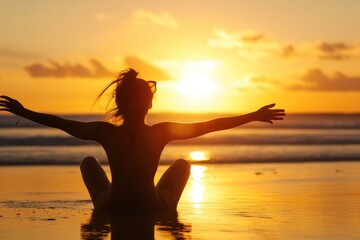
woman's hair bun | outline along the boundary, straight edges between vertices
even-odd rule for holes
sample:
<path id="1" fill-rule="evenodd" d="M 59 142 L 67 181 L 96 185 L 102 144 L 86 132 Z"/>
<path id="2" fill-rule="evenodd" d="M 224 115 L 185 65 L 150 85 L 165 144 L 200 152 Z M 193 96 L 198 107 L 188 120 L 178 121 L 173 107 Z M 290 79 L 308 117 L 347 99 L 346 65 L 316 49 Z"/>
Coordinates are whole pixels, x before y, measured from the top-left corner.
<path id="1" fill-rule="evenodd" d="M 127 71 L 123 72 L 123 75 L 125 79 L 136 79 L 139 73 L 134 70 L 133 68 L 129 68 Z"/>

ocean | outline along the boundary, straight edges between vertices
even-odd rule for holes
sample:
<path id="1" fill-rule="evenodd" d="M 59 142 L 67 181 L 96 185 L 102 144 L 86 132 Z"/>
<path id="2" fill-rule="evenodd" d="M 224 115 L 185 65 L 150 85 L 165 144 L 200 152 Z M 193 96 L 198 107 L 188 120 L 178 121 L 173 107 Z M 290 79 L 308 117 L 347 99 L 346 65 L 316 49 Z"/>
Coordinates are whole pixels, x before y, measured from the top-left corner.
<path id="1" fill-rule="evenodd" d="M 284 121 L 279 121 L 272 125 L 264 123 L 252 123 L 233 129 L 208 134 L 198 138 L 172 142 L 165 148 L 161 157 L 160 164 L 168 164 L 179 158 L 186 159 L 194 163 L 209 164 L 235 163 L 292 162 L 360 161 L 360 114 L 289 114 Z M 94 142 L 79 140 L 59 130 L 41 126 L 16 116 L 0 115 L 0 165 L 78 165 L 83 158 L 90 155 L 96 157 L 101 163 L 106 163 L 106 156 L 100 145 Z M 193 122 L 208 120 L 227 115 L 209 114 L 163 114 L 159 113 L 149 115 L 148 120 L 149 125 L 162 121 Z M 65 118 L 82 121 L 102 120 L 103 116 L 92 114 L 94 115 L 60 115 Z"/>
<path id="2" fill-rule="evenodd" d="M 0 115 L 0 224 L 0 239 L 41 239 L 45 236 L 50 239 L 209 239 L 359 239 L 360 220 L 360 115 L 324 114 L 291 114 L 283 121 L 275 124 L 255 123 L 229 130 L 209 134 L 199 138 L 170 143 L 164 150 L 154 182 L 158 181 L 171 162 L 179 158 L 185 158 L 193 162 L 191 174 L 178 206 L 178 215 L 165 215 L 155 219 L 152 214 L 110 214 L 93 211 L 93 206 L 81 176 L 78 165 L 85 156 L 93 155 L 106 164 L 106 157 L 101 147 L 93 142 L 78 140 L 58 130 L 40 126 L 25 120 L 14 116 Z M 216 114 L 199 115 L 155 114 L 149 116 L 149 125 L 162 121 L 192 122 L 220 117 Z M 66 115 L 62 117 L 84 121 L 102 120 L 100 115 Z M 111 178 L 109 166 L 104 166 L 105 173 Z"/>

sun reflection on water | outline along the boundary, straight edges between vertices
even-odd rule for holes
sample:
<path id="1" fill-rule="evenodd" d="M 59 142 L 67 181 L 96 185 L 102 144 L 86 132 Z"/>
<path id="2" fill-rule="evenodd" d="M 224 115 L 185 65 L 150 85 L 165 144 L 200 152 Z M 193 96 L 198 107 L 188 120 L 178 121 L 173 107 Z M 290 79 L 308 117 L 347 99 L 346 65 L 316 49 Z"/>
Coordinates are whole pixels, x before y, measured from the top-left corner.
<path id="1" fill-rule="evenodd" d="M 202 206 L 203 196 L 205 191 L 205 187 L 203 183 L 203 178 L 205 174 L 204 174 L 207 168 L 208 167 L 202 166 L 193 166 L 191 167 L 191 171 L 192 183 L 190 193 L 191 201 L 196 214 L 202 214 L 202 209 L 201 211 Z"/>

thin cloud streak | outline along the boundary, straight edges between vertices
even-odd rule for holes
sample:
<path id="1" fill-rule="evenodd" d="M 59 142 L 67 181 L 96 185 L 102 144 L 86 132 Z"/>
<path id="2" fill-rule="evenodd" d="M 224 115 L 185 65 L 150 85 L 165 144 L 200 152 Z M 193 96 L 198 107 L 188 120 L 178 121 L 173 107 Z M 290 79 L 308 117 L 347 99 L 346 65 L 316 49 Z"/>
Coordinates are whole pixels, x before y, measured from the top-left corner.
<path id="1" fill-rule="evenodd" d="M 305 75 L 301 77 L 303 84 L 293 85 L 287 88 L 291 90 L 302 90 L 325 91 L 360 91 L 360 76 L 350 76 L 343 74 L 345 73 L 337 72 L 332 76 L 327 76 L 322 70 L 318 69 L 310 69 Z"/>
<path id="2" fill-rule="evenodd" d="M 279 43 L 272 40 L 268 38 L 265 34 L 254 31 L 247 30 L 243 31 L 239 31 L 234 33 L 230 33 L 223 29 L 214 29 L 215 38 L 209 39 L 209 47 L 218 47 L 226 49 L 235 49 L 238 55 L 246 59 L 253 60 L 257 60 L 273 56 L 284 56 L 288 57 L 293 55 L 295 52 L 293 45 L 291 49 L 287 49 Z"/>
<path id="3" fill-rule="evenodd" d="M 155 13 L 142 9 L 138 9 L 133 12 L 133 17 L 136 19 L 146 20 L 151 22 L 157 25 L 162 26 L 163 26 L 174 29 L 178 27 L 177 21 L 176 20 L 169 12 Z"/>
<path id="4" fill-rule="evenodd" d="M 7 57 L 5 58 L 22 59 L 27 59 L 36 58 L 39 56 L 33 53 L 25 52 L 12 49 L 8 48 L 0 48 L 0 56 Z"/>
<path id="5" fill-rule="evenodd" d="M 76 64 L 72 65 L 67 63 L 63 64 L 55 61 L 50 61 L 49 64 L 35 63 L 25 67 L 25 70 L 33 77 L 38 78 L 47 77 L 64 78 L 68 77 L 91 78 L 100 78 L 113 77 L 116 75 L 107 69 L 104 65 L 97 60 L 91 59 L 90 61 L 91 67 L 87 67 L 81 64 Z"/>

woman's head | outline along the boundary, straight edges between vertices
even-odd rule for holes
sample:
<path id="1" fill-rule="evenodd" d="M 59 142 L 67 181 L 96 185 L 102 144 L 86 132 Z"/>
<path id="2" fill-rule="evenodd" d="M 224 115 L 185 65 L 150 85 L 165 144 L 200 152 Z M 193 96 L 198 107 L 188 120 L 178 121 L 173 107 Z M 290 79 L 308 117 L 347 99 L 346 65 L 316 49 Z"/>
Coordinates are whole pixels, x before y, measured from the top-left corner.
<path id="1" fill-rule="evenodd" d="M 156 81 L 146 81 L 138 77 L 138 72 L 131 68 L 120 73 L 117 79 L 110 83 L 101 93 L 98 98 L 100 98 L 109 87 L 115 85 L 115 88 L 112 94 L 112 97 L 115 101 L 116 107 L 109 111 L 112 115 L 111 117 L 116 119 L 119 118 L 125 119 L 130 118 L 130 119 L 137 118 L 144 118 L 148 111 L 152 106 L 152 102 L 153 96 L 156 90 Z"/>

